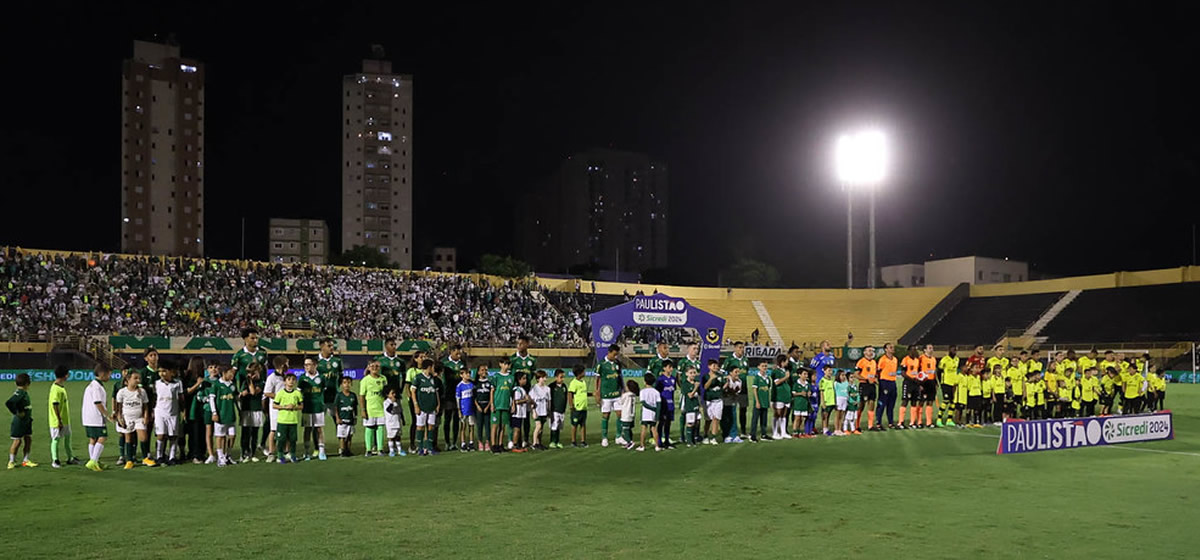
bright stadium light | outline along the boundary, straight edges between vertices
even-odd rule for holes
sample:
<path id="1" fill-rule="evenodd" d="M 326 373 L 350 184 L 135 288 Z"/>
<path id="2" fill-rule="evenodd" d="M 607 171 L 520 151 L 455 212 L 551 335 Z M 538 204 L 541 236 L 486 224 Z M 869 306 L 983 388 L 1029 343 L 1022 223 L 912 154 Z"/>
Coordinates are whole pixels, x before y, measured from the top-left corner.
<path id="1" fill-rule="evenodd" d="M 852 190 L 856 187 L 867 187 L 870 199 L 870 240 L 869 251 L 868 288 L 874 288 L 876 275 L 875 242 L 875 190 L 886 178 L 888 167 L 888 148 L 886 138 L 882 131 L 870 129 L 850 134 L 843 134 L 838 138 L 835 149 L 835 169 L 838 180 L 847 192 L 848 200 L 847 214 L 848 218 L 847 257 L 847 288 L 853 289 L 852 207 Z"/>

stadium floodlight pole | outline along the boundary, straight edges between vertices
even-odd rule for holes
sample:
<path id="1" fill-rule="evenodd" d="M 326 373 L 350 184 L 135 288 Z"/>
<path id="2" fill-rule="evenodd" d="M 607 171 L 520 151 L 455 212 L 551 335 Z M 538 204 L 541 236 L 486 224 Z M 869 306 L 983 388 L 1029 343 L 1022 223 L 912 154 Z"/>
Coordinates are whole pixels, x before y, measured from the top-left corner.
<path id="1" fill-rule="evenodd" d="M 853 289 L 853 254 L 852 231 L 852 190 L 848 184 L 845 188 L 847 195 L 847 289 Z"/>
<path id="2" fill-rule="evenodd" d="M 875 222 L 874 217 L 875 191 L 885 177 L 887 168 L 887 150 L 886 139 L 880 130 L 865 130 L 850 134 L 843 134 L 838 138 L 835 151 L 835 165 L 838 178 L 848 193 L 848 250 L 847 254 L 848 288 L 852 288 L 852 230 L 850 219 L 853 187 L 868 187 L 870 196 L 870 231 L 868 287 L 874 287 L 876 274 L 875 251 Z"/>

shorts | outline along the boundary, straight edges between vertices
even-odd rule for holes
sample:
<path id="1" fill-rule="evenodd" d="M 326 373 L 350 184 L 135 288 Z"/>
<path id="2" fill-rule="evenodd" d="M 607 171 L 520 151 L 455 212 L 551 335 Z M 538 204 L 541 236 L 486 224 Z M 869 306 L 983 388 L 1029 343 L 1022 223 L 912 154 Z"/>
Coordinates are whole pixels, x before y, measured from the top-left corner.
<path id="1" fill-rule="evenodd" d="M 544 425 L 547 422 L 548 416 L 546 415 L 535 416 L 536 423 L 537 422 Z"/>
<path id="2" fill-rule="evenodd" d="M 501 409 L 499 410 L 494 410 L 491 414 L 491 424 L 497 427 L 502 427 L 505 422 L 509 422 L 511 418 L 511 411 L 506 409 Z"/>
<path id="3" fill-rule="evenodd" d="M 10 429 L 10 436 L 14 439 L 20 439 L 32 435 L 32 418 L 21 419 L 14 417 Z"/>
<path id="4" fill-rule="evenodd" d="M 640 424 L 643 426 L 656 426 L 658 421 L 654 420 L 646 420 L 644 417 Z"/>
<path id="5" fill-rule="evenodd" d="M 396 439 L 401 432 L 401 428 L 397 427 L 390 427 L 386 429 L 386 436 L 388 440 Z"/>
<path id="6" fill-rule="evenodd" d="M 938 384 L 936 379 L 927 379 L 921 382 L 921 393 L 920 400 L 928 402 L 934 402 L 937 398 Z"/>
<path id="7" fill-rule="evenodd" d="M 261 427 L 263 424 L 263 411 L 244 411 L 241 420 L 241 425 L 244 427 Z M 156 427 L 157 425 L 157 416 L 156 418 Z"/>
<path id="8" fill-rule="evenodd" d="M 562 427 L 564 419 L 564 413 L 560 412 L 553 412 L 551 416 L 550 427 L 551 430 L 558 430 Z"/>
<path id="9" fill-rule="evenodd" d="M 839 411 L 846 411 L 848 407 L 848 397 L 838 396 L 836 398 L 836 409 Z"/>
<path id="10" fill-rule="evenodd" d="M 510 421 L 510 427 L 515 429 L 519 429 L 523 427 L 523 424 L 526 419 L 526 417 L 511 416 Z"/>
<path id="11" fill-rule="evenodd" d="M 723 402 L 719 400 L 706 402 L 706 409 L 709 420 L 720 420 L 722 416 L 723 406 Z"/>
<path id="12" fill-rule="evenodd" d="M 982 406 L 983 398 L 980 396 L 968 396 L 968 400 L 967 405 L 968 409 L 974 411 L 978 411 L 982 410 Z"/>
<path id="13" fill-rule="evenodd" d="M 353 424 L 337 424 L 336 435 L 339 439 L 350 438 L 355 432 L 355 428 Z"/>
<path id="14" fill-rule="evenodd" d="M 121 427 L 121 425 L 117 423 L 117 432 L 121 434 L 132 433 L 138 430 L 146 430 L 146 426 L 143 417 L 139 417 L 135 419 L 125 418 L 125 427 Z"/>
<path id="15" fill-rule="evenodd" d="M 301 425 L 306 428 L 320 427 L 324 427 L 325 423 L 325 412 L 319 412 L 317 413 L 302 413 L 301 418 L 302 420 Z"/>
<path id="16" fill-rule="evenodd" d="M 793 416 L 799 417 L 800 416 L 807 416 L 808 412 L 807 407 L 802 408 L 793 408 Z"/>
<path id="17" fill-rule="evenodd" d="M 1114 403 L 1115 399 L 1113 395 L 1109 395 L 1107 396 L 1101 397 L 1100 402 L 1102 406 L 1111 407 Z"/>
<path id="18" fill-rule="evenodd" d="M 862 402 L 877 400 L 876 384 L 872 383 L 859 383 L 859 389 Z"/>
<path id="19" fill-rule="evenodd" d="M 178 417 L 170 415 L 159 415 L 154 418 L 155 434 L 160 436 L 173 437 L 178 436 Z"/>
<path id="20" fill-rule="evenodd" d="M 617 406 L 618 398 L 601 398 L 601 413 L 609 413 L 617 410 Z"/>
<path id="21" fill-rule="evenodd" d="M 278 412 L 280 411 L 273 408 L 269 410 L 269 417 L 270 431 L 273 432 L 277 431 L 277 424 Z"/>
<path id="22" fill-rule="evenodd" d="M 56 439 L 71 434 L 71 426 L 67 424 L 60 427 L 50 427 L 50 439 Z"/>
<path id="23" fill-rule="evenodd" d="M 697 420 L 698 414 L 695 410 L 690 412 L 685 412 L 683 416 L 686 424 L 689 425 L 694 425 Z"/>
<path id="24" fill-rule="evenodd" d="M 427 427 L 436 427 L 437 423 L 437 416 L 436 412 L 416 412 L 416 427 L 420 428 Z"/>
<path id="25" fill-rule="evenodd" d="M 780 402 L 778 401 L 773 403 L 773 408 L 777 409 L 778 410 L 786 409 L 788 407 L 788 403 L 784 402 Z"/>
<path id="26" fill-rule="evenodd" d="M 235 437 L 236 433 L 236 424 L 223 424 L 218 422 L 214 424 L 213 433 L 213 437 Z"/>
<path id="27" fill-rule="evenodd" d="M 920 386 L 918 382 L 905 378 L 902 384 L 902 401 L 914 402 L 920 400 Z"/>
<path id="28" fill-rule="evenodd" d="M 85 434 L 87 438 L 93 439 L 108 438 L 107 426 L 85 426 Z"/>
<path id="29" fill-rule="evenodd" d="M 462 425 L 469 426 L 475 426 L 475 419 L 474 414 L 469 414 L 467 415 L 462 415 L 461 420 Z"/>
<path id="30" fill-rule="evenodd" d="M 386 426 L 386 419 L 383 417 L 363 417 L 362 421 L 363 427 L 367 427 Z"/>
<path id="31" fill-rule="evenodd" d="M 954 403 L 955 386 L 944 384 L 941 385 L 942 397 L 943 401 L 950 403 Z"/>
<path id="32" fill-rule="evenodd" d="M 823 409 L 826 414 L 830 414 L 835 411 L 836 406 L 834 405 L 827 405 Z"/>
<path id="33" fill-rule="evenodd" d="M 585 426 L 587 417 L 587 409 L 578 410 L 580 409 L 575 409 L 571 411 L 571 426 Z"/>
<path id="34" fill-rule="evenodd" d="M 641 418 L 643 425 L 650 423 L 658 423 L 658 415 L 655 411 L 651 410 L 644 410 Z"/>

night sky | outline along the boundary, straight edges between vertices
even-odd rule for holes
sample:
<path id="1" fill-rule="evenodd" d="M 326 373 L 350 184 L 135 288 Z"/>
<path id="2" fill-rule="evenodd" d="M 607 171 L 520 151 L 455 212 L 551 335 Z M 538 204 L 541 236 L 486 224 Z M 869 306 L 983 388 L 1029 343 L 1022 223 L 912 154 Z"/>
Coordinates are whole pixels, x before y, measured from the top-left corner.
<path id="1" fill-rule="evenodd" d="M 973 254 L 1028 260 L 1042 274 L 1065 275 L 1186 265 L 1192 260 L 1191 225 L 1200 220 L 1200 41 L 1193 3 L 1067 4 L 1006 2 L 886 3 L 779 2 L 699 3 L 552 3 L 536 9 L 509 2 L 491 8 L 445 7 L 439 13 L 394 2 L 375 8 L 296 8 L 259 14 L 202 4 L 170 13 L 151 7 L 101 10 L 96 3 L 6 19 L 2 40 L 7 110 L 0 124 L 0 186 L 25 206 L 4 205 L 0 243 L 42 248 L 118 250 L 119 246 L 121 60 L 132 55 L 132 41 L 175 33 L 184 55 L 207 64 L 205 170 L 208 256 L 238 257 L 241 219 L 246 218 L 246 257 L 266 258 L 266 221 L 272 216 L 326 218 L 338 244 L 341 75 L 356 72 L 374 42 L 383 45 L 397 72 L 414 74 L 414 236 L 418 255 L 436 245 L 458 246 L 464 266 L 486 252 L 512 252 L 514 195 L 550 172 L 565 155 L 597 145 L 646 152 L 670 165 L 672 281 L 713 285 L 717 269 L 741 254 L 775 264 L 790 287 L 844 286 L 845 198 L 831 176 L 831 145 L 839 130 L 866 124 L 888 131 L 896 161 L 879 198 L 880 265 Z"/>

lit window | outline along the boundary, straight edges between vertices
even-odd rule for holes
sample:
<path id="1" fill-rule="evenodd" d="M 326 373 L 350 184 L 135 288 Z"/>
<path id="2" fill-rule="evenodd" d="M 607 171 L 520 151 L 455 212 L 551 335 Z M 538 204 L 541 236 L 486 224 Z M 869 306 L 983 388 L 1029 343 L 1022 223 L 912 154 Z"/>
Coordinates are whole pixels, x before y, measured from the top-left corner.
<path id="1" fill-rule="evenodd" d="M 143 114 L 143 111 L 142 106 L 138 105 L 136 105 L 135 108 L 135 112 L 139 114 Z"/>
<path id="2" fill-rule="evenodd" d="M 368 169 L 372 169 L 376 167 L 376 162 L 374 161 L 369 160 L 366 162 L 366 166 Z"/>
<path id="3" fill-rule="evenodd" d="M 379 146 L 377 152 L 378 154 L 385 155 L 390 155 L 392 152 L 389 146 Z"/>
<path id="4" fill-rule="evenodd" d="M 390 132 L 378 132 L 377 136 L 380 141 L 392 141 L 392 136 Z"/>
<path id="5" fill-rule="evenodd" d="M 387 253 L 389 252 L 389 248 L 385 246 L 380 246 L 379 249 L 381 253 Z"/>
<path id="6" fill-rule="evenodd" d="M 188 73 L 193 73 L 197 71 L 197 67 L 193 66 L 181 64 L 179 69 L 183 72 Z"/>
<path id="7" fill-rule="evenodd" d="M 392 82 L 393 87 L 400 87 L 400 80 L 396 79 L 393 79 Z"/>
<path id="8" fill-rule="evenodd" d="M 184 119 L 190 121 L 192 118 L 192 114 L 190 113 L 184 113 Z M 140 114 L 140 107 L 138 111 Z"/>

